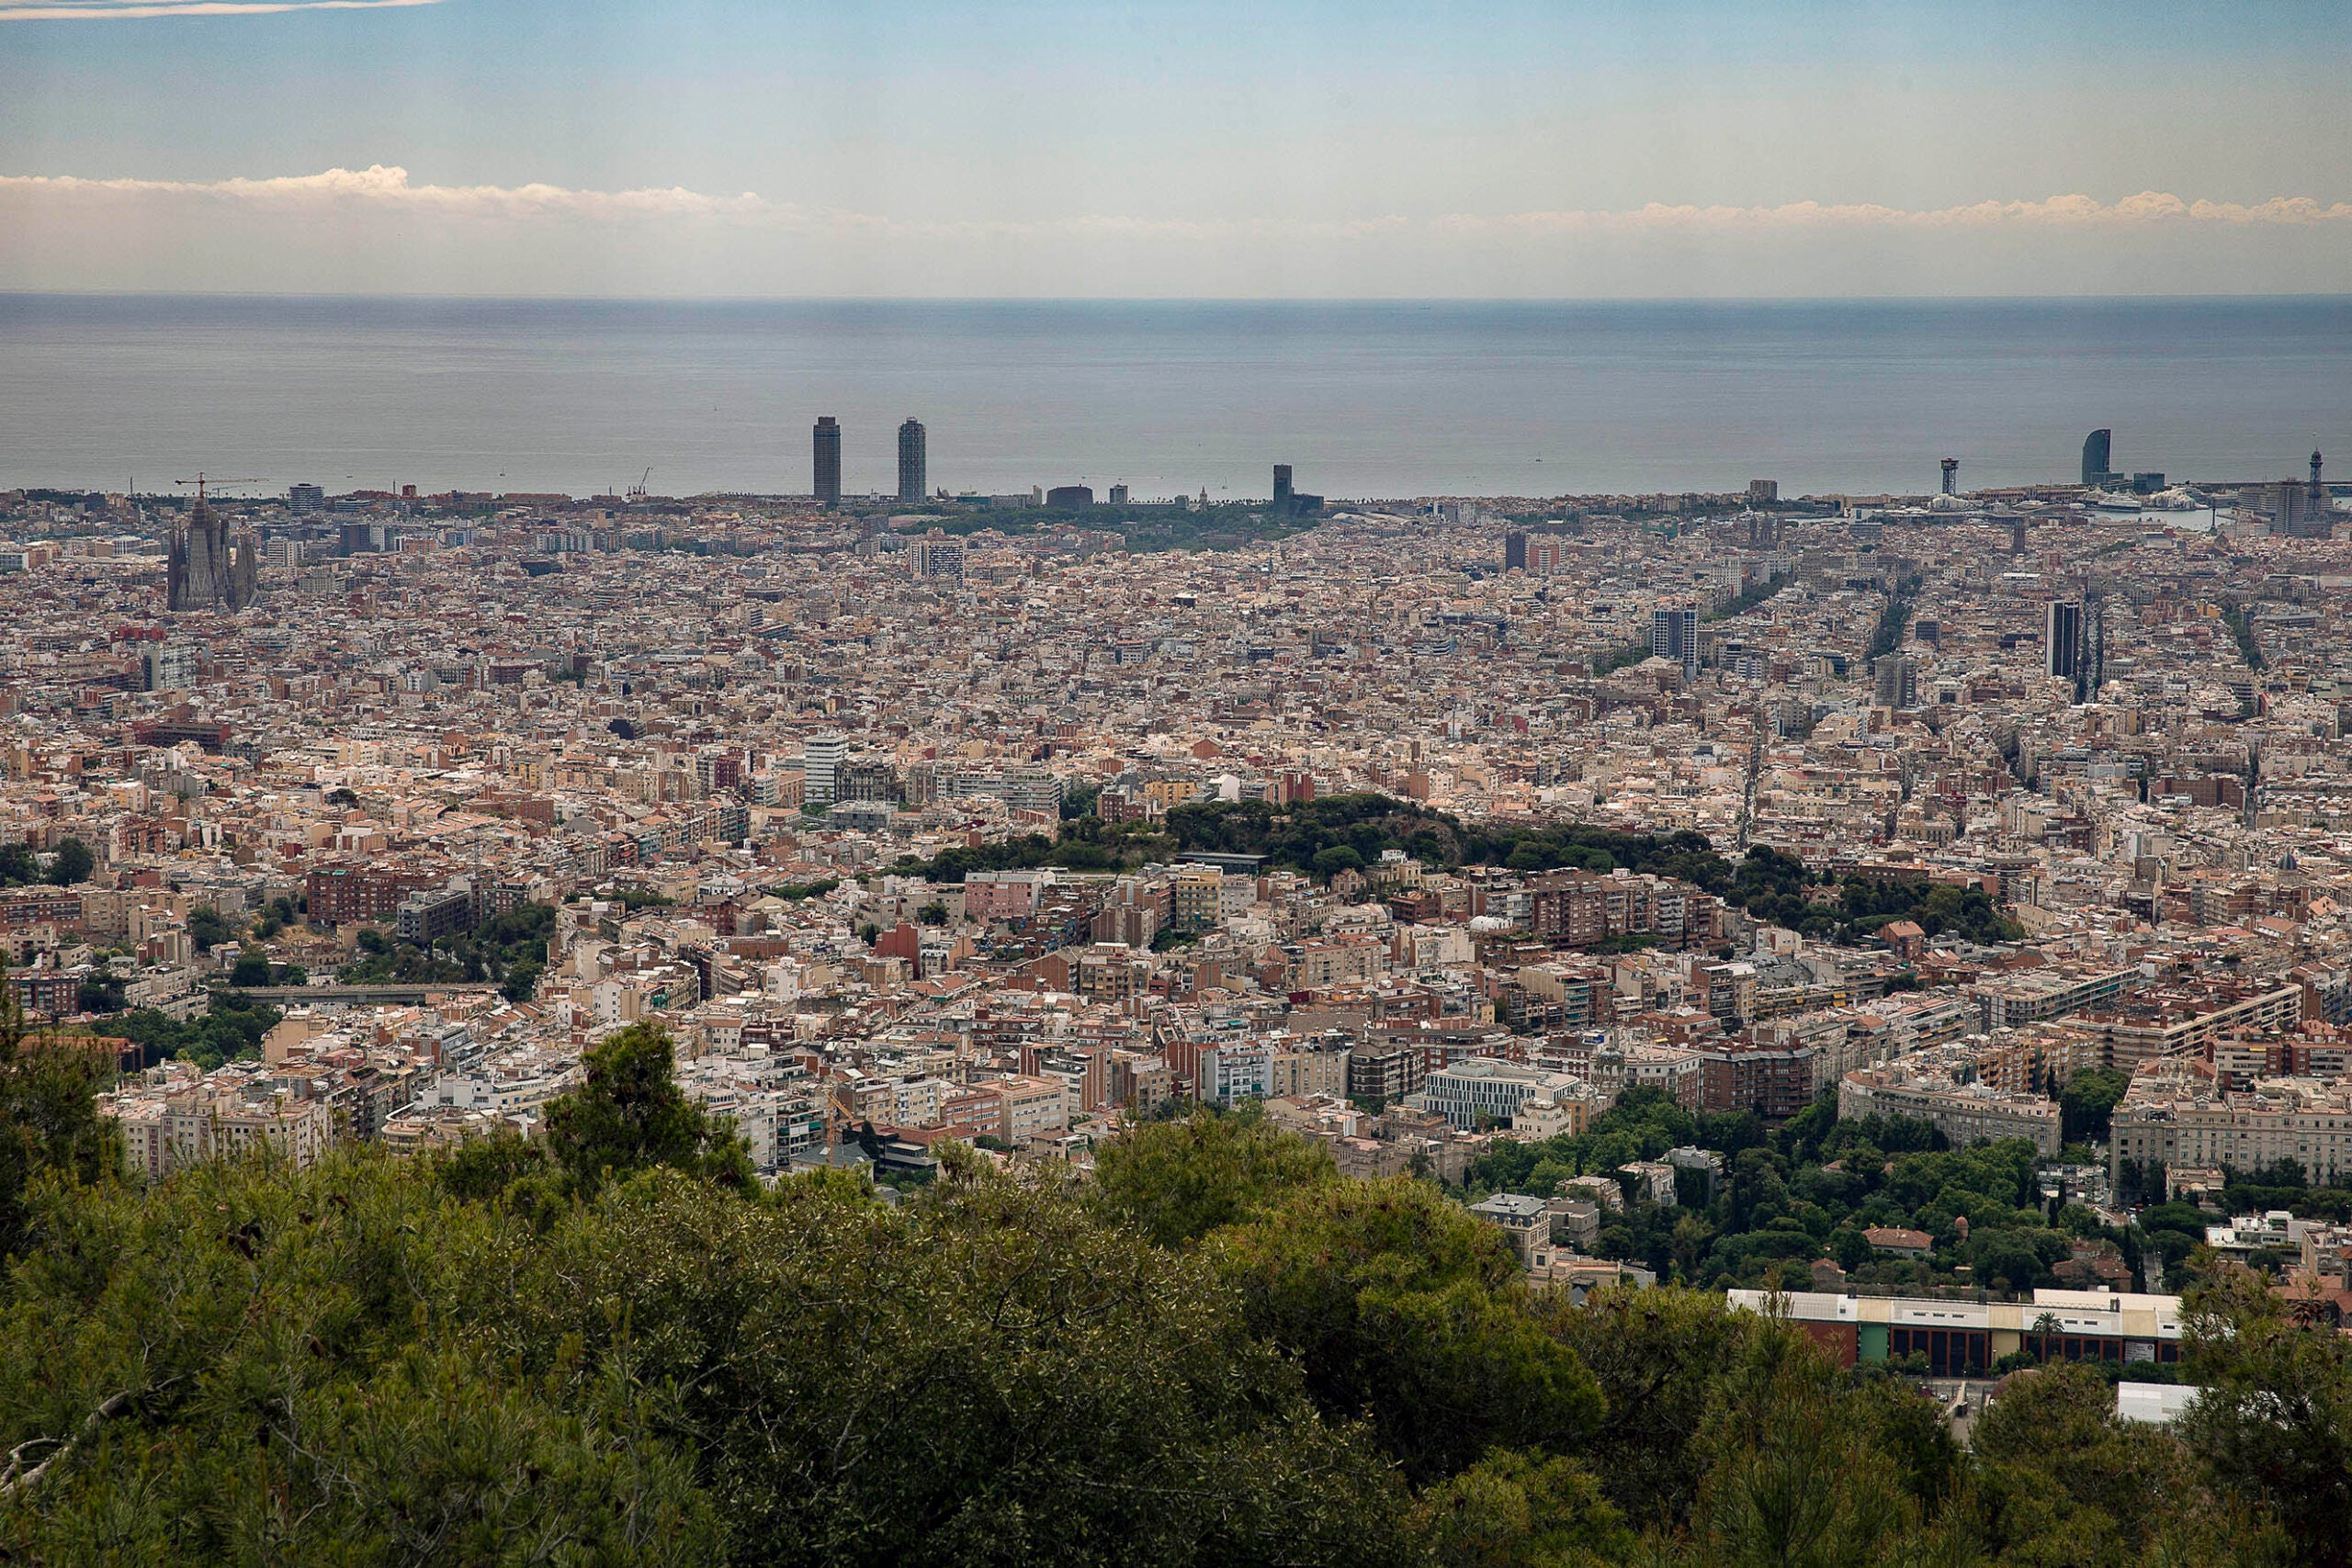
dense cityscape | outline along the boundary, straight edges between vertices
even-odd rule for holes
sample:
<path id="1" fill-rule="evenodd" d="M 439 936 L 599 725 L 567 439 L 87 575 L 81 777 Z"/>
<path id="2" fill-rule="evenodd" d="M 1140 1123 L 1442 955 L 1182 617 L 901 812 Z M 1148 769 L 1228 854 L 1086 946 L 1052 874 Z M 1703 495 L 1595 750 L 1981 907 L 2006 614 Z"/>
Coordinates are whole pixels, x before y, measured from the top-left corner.
<path id="1" fill-rule="evenodd" d="M 2352 5 L 2153 0 L 2120 20 L 2060 2 L 1334 5 L 1319 0 L 779 5 L 768 0 L 0 0 L 0 1568 L 2352 1568 Z"/>
<path id="2" fill-rule="evenodd" d="M 0 494 L 0 931 L 24 1027 L 106 1065 L 97 1105 L 130 1180 L 154 1184 L 243 1154 L 302 1172 L 358 1146 L 436 1164 L 564 1143 L 624 1055 L 640 1053 L 763 1185 L 836 1179 L 901 1208 L 983 1166 L 1130 1191 L 1157 1136 L 1276 1137 L 1349 1181 L 1406 1183 L 1502 1244 L 1521 1288 L 1580 1306 L 1679 1284 L 1803 1329 L 1836 1365 L 1908 1379 L 1963 1442 L 1994 1379 L 2063 1359 L 2101 1369 L 2120 1422 L 2165 1426 L 2186 1411 L 2184 1288 L 2234 1269 L 2331 1329 L 2352 1305 L 2351 511 L 2324 479 L 2117 473 L 2102 430 L 2064 482 L 1968 492 L 1950 459 L 1921 495 L 1685 494 L 1337 501 L 1302 491 L 1283 465 L 1263 502 L 1138 501 L 1071 484 L 998 496 L 932 489 L 920 422 L 897 432 L 898 494 L 843 494 L 841 423 L 825 417 L 807 496 L 502 495 L 190 483 L 186 494 Z"/>

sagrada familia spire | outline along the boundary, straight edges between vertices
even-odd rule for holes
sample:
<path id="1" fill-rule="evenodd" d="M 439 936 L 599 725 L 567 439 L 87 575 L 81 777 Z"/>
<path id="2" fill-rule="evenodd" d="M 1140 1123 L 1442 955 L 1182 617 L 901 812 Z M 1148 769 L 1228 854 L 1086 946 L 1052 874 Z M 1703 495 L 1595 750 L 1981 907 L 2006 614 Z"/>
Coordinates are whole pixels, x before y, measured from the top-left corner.
<path id="1" fill-rule="evenodd" d="M 210 609 L 241 610 L 254 602 L 258 585 L 256 546 L 251 536 L 232 537 L 229 524 L 200 499 L 170 539 L 168 564 L 168 608 L 173 612 Z"/>

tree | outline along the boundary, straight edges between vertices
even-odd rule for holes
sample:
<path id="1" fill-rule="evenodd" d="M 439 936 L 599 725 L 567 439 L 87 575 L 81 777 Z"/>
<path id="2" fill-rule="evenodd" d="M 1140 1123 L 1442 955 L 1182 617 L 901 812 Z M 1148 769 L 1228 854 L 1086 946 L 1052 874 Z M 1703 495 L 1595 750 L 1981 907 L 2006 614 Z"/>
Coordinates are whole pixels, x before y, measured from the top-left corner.
<path id="1" fill-rule="evenodd" d="M 59 842 L 53 853 L 50 879 L 60 886 L 75 886 L 87 880 L 95 868 L 95 858 L 89 848 L 77 837 L 66 837 Z"/>
<path id="2" fill-rule="evenodd" d="M 1591 1471 L 1574 1460 L 1498 1448 L 1466 1470 L 1426 1490 L 1417 1503 L 1413 1523 L 1432 1562 L 1466 1568 L 1574 1568 L 1618 1558 L 1632 1548 L 1634 1540 Z"/>
<path id="3" fill-rule="evenodd" d="M 1315 874 L 1327 880 L 1343 871 L 1361 870 L 1366 863 L 1362 853 L 1348 845 L 1337 845 L 1316 852 L 1310 863 Z"/>
<path id="4" fill-rule="evenodd" d="M 489 1136 L 469 1139 L 450 1150 L 435 1156 L 438 1179 L 454 1194 L 475 1201 L 499 1199 L 520 1179 L 544 1171 L 550 1161 L 544 1145 L 526 1139 L 510 1128 L 502 1128 Z"/>
<path id="5" fill-rule="evenodd" d="M 1204 1261 L 1155 1247 L 1129 1230 L 1100 1224 L 1067 1188 L 1020 1183 L 968 1167 L 896 1211 L 828 1183 L 781 1182 L 773 1203 L 745 1203 L 670 1173 L 653 1173 L 563 1221 L 514 1296 L 512 1341 L 527 1364 L 582 1386 L 616 1374 L 668 1393 L 647 1435 L 695 1456 L 698 1478 L 726 1523 L 729 1561 L 749 1563 L 1062 1564 L 1400 1564 L 1402 1498 L 1359 1432 L 1318 1422 L 1284 1359 L 1250 1336 Z"/>
<path id="6" fill-rule="evenodd" d="M 1472 1217 L 1429 1183 L 1397 1177 L 1385 1181 L 1346 1181 L 1308 1190 L 1254 1221 L 1220 1231 L 1207 1249 L 1221 1275 L 1238 1289 L 1244 1317 L 1254 1332 L 1297 1359 L 1309 1393 L 1329 1419 L 1368 1415 L 1375 1439 L 1416 1484 L 1455 1473 L 1494 1447 L 1566 1450 L 1591 1430 L 1603 1412 L 1599 1386 L 1571 1349 L 1544 1330 L 1530 1309 L 1516 1255 L 1498 1229 Z"/>
<path id="7" fill-rule="evenodd" d="M 108 1023 L 108 1032 L 139 1043 L 146 1064 L 171 1059 L 187 1060 L 210 1072 L 227 1060 L 257 1055 L 262 1039 L 283 1017 L 278 1010 L 237 991 L 215 991 L 209 1011 L 201 1018 L 183 1022 L 156 1010 L 144 1009 L 126 1013 Z"/>
<path id="8" fill-rule="evenodd" d="M 534 997 L 544 972 L 544 964 L 533 960 L 524 960 L 510 965 L 500 987 L 502 995 L 508 1000 L 519 1003 L 528 1001 Z"/>
<path id="9" fill-rule="evenodd" d="M 1667 1288 L 1649 1290 L 1612 1288 L 1595 1292 L 1578 1306 L 1562 1291 L 1538 1295 L 1535 1311 L 1545 1328 L 1571 1348 L 1597 1380 L 1605 1400 L 1605 1416 L 1584 1447 L 1611 1502 L 1634 1523 L 1678 1528 L 1686 1522 L 1704 1475 L 1696 1440 L 1718 1395 L 1719 1380 L 1751 1336 L 1767 1328 L 1766 1320 L 1731 1309 L 1720 1294 Z"/>
<path id="10" fill-rule="evenodd" d="M 2352 1350 L 2340 1334 L 2304 1327 L 2256 1274 L 2222 1269 L 2190 1292 L 2185 1302 L 2184 1334 L 2188 1368 L 2203 1389 L 2179 1424 L 2182 1435 L 2204 1460 L 2216 1482 L 2244 1495 L 2261 1498 L 2282 1527 L 2298 1562 L 2312 1568 L 2339 1568 L 2352 1561 Z"/>
<path id="11" fill-rule="evenodd" d="M 1197 1109 L 1182 1120 L 1134 1125 L 1098 1150 L 1093 1199 L 1102 1213 L 1136 1227 L 1154 1244 L 1170 1248 L 1195 1243 L 1215 1230 L 1264 1214 L 1297 1191 L 1332 1184 L 1340 1178 L 1328 1149 L 1253 1117 Z"/>
<path id="12" fill-rule="evenodd" d="M 77 993 L 77 1006 L 81 1011 L 91 1013 L 113 1013 L 121 1011 L 126 1005 L 125 983 L 120 976 L 102 971 L 86 977 L 80 984 Z"/>
<path id="13" fill-rule="evenodd" d="M 235 933 L 216 908 L 207 905 L 192 908 L 187 918 L 187 929 L 198 953 L 209 953 L 212 947 L 227 941 Z"/>
<path id="14" fill-rule="evenodd" d="M 2112 1112 L 2130 1087 L 2126 1074 L 2109 1069 L 2091 1069 L 2076 1074 L 2064 1088 L 2058 1096 L 2062 1111 L 2064 1138 L 2069 1142 L 2104 1141 L 2110 1128 Z"/>
<path id="15" fill-rule="evenodd" d="M 2045 1311 L 2036 1315 L 2032 1326 L 2035 1337 L 2036 1358 L 2045 1365 L 2050 1359 L 2051 1340 L 2055 1337 L 2063 1337 L 2063 1323 L 2055 1314 Z"/>
<path id="16" fill-rule="evenodd" d="M 0 1258 L 16 1255 L 25 1243 L 29 1217 L 29 1191 L 38 1179 L 52 1173 L 69 1183 L 96 1188 L 117 1176 L 121 1168 L 119 1136 L 112 1122 L 97 1115 L 95 1097 L 111 1079 L 111 1064 L 106 1056 L 51 1036 L 28 1034 L 15 989 L 0 968 Z"/>
<path id="17" fill-rule="evenodd" d="M 1973 1233 L 1968 1248 L 1973 1277 L 1980 1281 L 2018 1294 L 2030 1291 L 2045 1270 L 2045 1260 L 2033 1243 L 2034 1234 L 2017 1229 L 1998 1229 Z"/>
<path id="18" fill-rule="evenodd" d="M 1889 1560 L 1919 1522 L 1922 1512 L 1881 1423 L 1883 1407 L 1866 1398 L 1800 1333 L 1781 1325 L 1749 1338 L 1727 1367 L 1697 1444 L 1705 1474 L 1691 1513 L 1699 1562 L 1739 1568 L 1806 1564 L 1815 1568 L 1860 1568 Z"/>
<path id="19" fill-rule="evenodd" d="M 559 1559 L 643 1568 L 687 1568 L 719 1556 L 719 1525 L 682 1448 L 646 1439 L 651 1399 L 623 1379 L 527 1379 L 495 1362 L 481 1327 L 499 1301 L 514 1311 L 516 1228 L 484 1209 L 447 1201 L 424 1165 L 339 1152 L 307 1172 L 240 1159 L 200 1163 L 151 1192 L 45 1189 L 35 1204 L 37 1255 L 13 1285 L 0 1340 L 0 1439 L 19 1460 L 0 1482 L 0 1534 L 28 1559 L 199 1565 L 241 1558 L 294 1562 L 518 1562 Z"/>
<path id="20" fill-rule="evenodd" d="M 2119 1422 L 2109 1380 L 2096 1368 L 2062 1364 L 2016 1374 L 1972 1430 L 1973 1509 L 1986 1546 L 2008 1560 L 2128 1564 L 2143 1562 L 2223 1563 L 2238 1556 L 2235 1523 L 2203 1483 L 2194 1453 L 2170 1434 Z"/>
<path id="21" fill-rule="evenodd" d="M 924 926 L 940 927 L 946 925 L 948 919 L 948 908 L 943 901 L 933 900 L 922 905 L 918 911 L 918 919 Z"/>
<path id="22" fill-rule="evenodd" d="M 231 973 L 230 982 L 233 987 L 242 987 L 266 986 L 270 983 L 271 966 L 266 954 L 259 952 L 246 952 L 241 953 Z"/>
<path id="23" fill-rule="evenodd" d="M 545 1123 L 551 1154 L 583 1194 L 594 1194 L 605 1183 L 658 1165 L 674 1168 L 723 1186 L 747 1190 L 754 1182 L 747 1150 L 726 1118 L 713 1116 L 685 1096 L 675 1083 L 673 1050 L 669 1033 L 657 1023 L 632 1024 L 590 1047 L 583 1059 L 584 1083 L 548 1103 Z"/>

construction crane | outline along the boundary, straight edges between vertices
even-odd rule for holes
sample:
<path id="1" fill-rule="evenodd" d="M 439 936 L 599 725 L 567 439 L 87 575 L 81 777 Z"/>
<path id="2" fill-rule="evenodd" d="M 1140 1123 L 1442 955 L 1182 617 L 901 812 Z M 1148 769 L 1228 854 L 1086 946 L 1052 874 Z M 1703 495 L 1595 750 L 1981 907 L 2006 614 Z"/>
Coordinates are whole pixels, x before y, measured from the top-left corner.
<path id="1" fill-rule="evenodd" d="M 649 466 L 645 470 L 639 485 L 629 490 L 627 493 L 625 499 L 631 503 L 641 503 L 647 499 L 650 470 Z"/>
<path id="2" fill-rule="evenodd" d="M 195 486 L 197 490 L 197 502 L 199 506 L 205 502 L 207 486 L 259 484 L 266 481 L 259 479 L 220 479 L 207 475 L 200 471 L 197 478 L 175 479 L 174 484 L 181 486 Z"/>

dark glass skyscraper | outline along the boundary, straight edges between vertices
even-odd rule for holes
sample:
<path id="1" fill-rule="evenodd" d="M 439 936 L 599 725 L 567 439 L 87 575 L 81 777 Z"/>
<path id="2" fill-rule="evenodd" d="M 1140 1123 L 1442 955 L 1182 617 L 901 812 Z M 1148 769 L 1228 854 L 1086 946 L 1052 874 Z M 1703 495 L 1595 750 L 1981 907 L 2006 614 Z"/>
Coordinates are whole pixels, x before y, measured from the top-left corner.
<path id="1" fill-rule="evenodd" d="M 2081 463 L 2081 482 L 2087 486 L 2103 484 L 2112 476 L 2111 455 L 2111 429 L 2102 428 L 2091 432 L 2084 441 Z"/>
<path id="2" fill-rule="evenodd" d="M 899 427 L 898 436 L 898 498 L 903 502 L 917 502 L 924 498 L 927 489 L 927 442 L 925 426 L 910 416 Z"/>
<path id="3" fill-rule="evenodd" d="M 1671 606 L 1654 611 L 1651 644 L 1652 655 L 1681 664 L 1686 680 L 1696 681 L 1699 668 L 1698 621 L 1695 607 Z"/>
<path id="4" fill-rule="evenodd" d="M 2045 629 L 2045 671 L 2049 676 L 2074 681 L 2080 680 L 2083 646 L 2083 607 L 2080 602 L 2054 601 L 2047 604 Z"/>
<path id="5" fill-rule="evenodd" d="M 816 423 L 813 434 L 813 494 L 820 503 L 830 508 L 838 508 L 842 497 L 841 432 L 835 416 L 820 416 Z"/>

